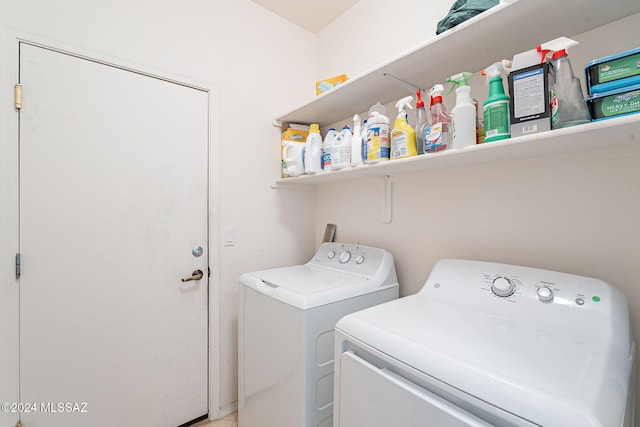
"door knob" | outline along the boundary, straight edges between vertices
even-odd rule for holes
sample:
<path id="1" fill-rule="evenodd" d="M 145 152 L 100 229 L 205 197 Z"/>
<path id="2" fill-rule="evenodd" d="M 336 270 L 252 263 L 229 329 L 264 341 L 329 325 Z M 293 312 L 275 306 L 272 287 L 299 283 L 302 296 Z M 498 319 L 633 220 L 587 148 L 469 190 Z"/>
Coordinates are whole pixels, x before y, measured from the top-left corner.
<path id="1" fill-rule="evenodd" d="M 181 281 L 183 282 L 194 281 L 202 279 L 203 275 L 203 274 L 202 270 L 194 270 L 191 276 L 182 278 Z"/>

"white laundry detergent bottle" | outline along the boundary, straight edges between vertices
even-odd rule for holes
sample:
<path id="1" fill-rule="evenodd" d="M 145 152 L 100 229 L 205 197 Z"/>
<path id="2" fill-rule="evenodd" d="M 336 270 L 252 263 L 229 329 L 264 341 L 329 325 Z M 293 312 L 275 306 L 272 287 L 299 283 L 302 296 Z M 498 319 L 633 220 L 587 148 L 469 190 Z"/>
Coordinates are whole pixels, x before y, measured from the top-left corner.
<path id="1" fill-rule="evenodd" d="M 322 137 L 321 137 L 318 124 L 310 124 L 310 130 L 305 143 L 306 144 L 304 158 L 304 168 L 306 174 L 313 174 L 321 172 L 322 150 Z"/>
<path id="2" fill-rule="evenodd" d="M 339 134 L 334 128 L 330 128 L 324 138 L 322 146 L 322 170 L 332 170 L 331 151 L 331 147 L 335 138 Z"/>
<path id="3" fill-rule="evenodd" d="M 305 148 L 305 143 L 289 141 L 282 141 L 283 151 L 282 149 L 283 171 L 287 176 L 292 177 L 298 176 L 304 174 L 304 164 L 303 159 Z"/>
<path id="4" fill-rule="evenodd" d="M 345 125 L 340 133 L 338 133 L 334 139 L 330 149 L 331 157 L 331 170 L 337 170 L 349 166 L 351 158 L 351 150 L 352 132 L 349 126 Z"/>

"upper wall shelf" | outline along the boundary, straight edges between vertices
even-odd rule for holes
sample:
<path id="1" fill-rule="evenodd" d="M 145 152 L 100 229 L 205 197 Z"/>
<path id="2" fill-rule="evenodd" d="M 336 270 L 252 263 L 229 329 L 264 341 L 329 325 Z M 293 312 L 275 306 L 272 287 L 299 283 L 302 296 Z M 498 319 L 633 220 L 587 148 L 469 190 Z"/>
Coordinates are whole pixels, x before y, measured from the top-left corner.
<path id="1" fill-rule="evenodd" d="M 567 128 L 555 130 L 473 146 L 467 148 L 386 161 L 374 164 L 351 167 L 335 171 L 322 172 L 314 175 L 305 175 L 276 180 L 272 185 L 273 188 L 285 187 L 292 184 L 298 185 L 305 184 L 314 185 L 372 176 L 383 177 L 391 175 L 483 164 L 493 162 L 513 161 L 522 159 L 546 157 L 585 151 L 608 149 L 627 146 L 640 146 L 640 113 Z"/>
<path id="2" fill-rule="evenodd" d="M 406 90 L 383 75 L 387 73 L 418 86 L 427 89 L 437 82 L 443 82 L 446 77 L 461 71 L 477 71 L 487 66 L 489 62 L 502 58 L 510 58 L 516 53 L 535 48 L 537 44 L 562 36 L 574 36 L 625 17 L 640 11 L 640 0 L 616 0 L 612 1 L 594 0 L 517 0 L 512 3 L 501 4 L 414 48 L 344 83 L 332 90 L 315 98 L 308 103 L 276 119 L 282 122 L 328 125 L 368 110 L 377 101 L 388 103 L 407 95 Z"/>

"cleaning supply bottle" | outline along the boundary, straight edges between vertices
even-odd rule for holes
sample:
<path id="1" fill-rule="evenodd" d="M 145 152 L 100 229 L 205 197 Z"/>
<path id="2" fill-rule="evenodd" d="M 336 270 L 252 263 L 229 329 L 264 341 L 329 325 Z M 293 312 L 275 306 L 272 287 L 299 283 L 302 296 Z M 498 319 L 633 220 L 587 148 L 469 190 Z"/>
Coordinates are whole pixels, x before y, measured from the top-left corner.
<path id="1" fill-rule="evenodd" d="M 390 131 L 389 120 L 387 116 L 385 107 L 379 102 L 378 102 L 370 108 L 369 112 L 370 116 L 368 120 L 367 128 L 366 149 L 365 163 L 375 163 L 390 159 Z"/>
<path id="2" fill-rule="evenodd" d="M 324 138 L 322 146 L 322 169 L 327 170 L 332 170 L 331 151 L 331 147 L 335 138 L 338 134 L 335 128 L 330 128 Z"/>
<path id="3" fill-rule="evenodd" d="M 416 110 L 417 116 L 415 129 L 416 135 L 416 146 L 418 154 L 424 154 L 425 139 L 425 133 L 426 129 L 429 125 L 425 108 L 424 103 L 422 97 L 422 91 L 418 89 L 416 92 Z"/>
<path id="4" fill-rule="evenodd" d="M 391 132 L 391 158 L 393 159 L 413 156 L 417 155 L 416 142 L 416 133 L 413 127 L 408 122 L 408 114 L 404 107 L 411 109 L 412 96 L 408 96 L 396 102 L 396 107 L 398 110 L 398 115 L 394 123 L 394 126 Z"/>
<path id="5" fill-rule="evenodd" d="M 322 151 L 322 147 L 323 141 L 320 133 L 318 124 L 310 124 L 310 130 L 305 143 L 304 168 L 306 174 L 314 174 L 321 171 Z"/>
<path id="6" fill-rule="evenodd" d="M 550 87 L 550 96 L 552 120 L 552 129 L 567 127 L 590 122 L 591 118 L 587 105 L 584 99 L 580 81 L 574 74 L 566 50 L 563 49 L 553 54 L 551 63 L 553 71 L 553 80 Z"/>
<path id="7" fill-rule="evenodd" d="M 351 147 L 352 133 L 349 126 L 345 125 L 342 130 L 342 131 L 337 134 L 334 139 L 330 149 L 331 159 L 331 170 L 337 170 L 349 166 L 351 158 Z"/>
<path id="8" fill-rule="evenodd" d="M 509 107 L 510 97 L 505 93 L 503 83 L 502 76 L 508 74 L 512 63 L 510 60 L 502 60 L 491 65 L 481 73 L 486 76 L 486 83 L 489 87 L 488 97 L 483 106 L 484 130 L 484 142 L 490 142 L 510 138 L 510 124 Z"/>
<path id="9" fill-rule="evenodd" d="M 550 85 L 551 125 L 552 129 L 567 127 L 590 122 L 591 116 L 584 98 L 580 81 L 574 74 L 567 52 L 569 48 L 579 43 L 568 38 L 562 37 L 538 47 L 537 51 L 542 53 L 542 62 L 548 53 L 553 52 L 551 59 Z"/>
<path id="10" fill-rule="evenodd" d="M 442 100 L 444 92 L 444 87 L 440 84 L 436 84 L 430 90 L 430 100 L 431 124 L 425 129 L 425 142 L 424 153 L 434 153 L 450 147 L 451 143 L 451 116 L 447 112 Z"/>
<path id="11" fill-rule="evenodd" d="M 446 81 L 452 83 L 450 93 L 456 85 L 456 106 L 451 110 L 452 122 L 452 148 L 457 149 L 475 145 L 476 143 L 476 109 L 472 101 L 468 79 L 472 78 L 474 73 L 466 72 L 462 72 L 447 78 Z"/>
<path id="12" fill-rule="evenodd" d="M 363 140 L 362 135 L 362 128 L 360 116 L 356 113 L 353 118 L 354 123 L 354 127 L 353 134 L 351 141 L 351 161 L 350 165 L 355 167 L 363 164 L 362 153 L 362 145 Z"/>

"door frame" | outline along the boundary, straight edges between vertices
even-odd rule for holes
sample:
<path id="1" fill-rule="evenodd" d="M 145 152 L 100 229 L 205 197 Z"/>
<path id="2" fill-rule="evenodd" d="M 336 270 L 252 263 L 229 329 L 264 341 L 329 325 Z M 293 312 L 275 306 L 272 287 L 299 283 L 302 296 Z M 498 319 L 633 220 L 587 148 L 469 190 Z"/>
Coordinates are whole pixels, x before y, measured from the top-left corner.
<path id="1" fill-rule="evenodd" d="M 209 214 L 208 218 L 209 266 L 210 271 L 208 295 L 208 411 L 210 419 L 220 418 L 222 412 L 220 382 L 221 374 L 220 329 L 221 325 L 220 258 L 220 233 L 219 226 L 220 216 L 219 199 L 220 195 L 219 158 L 220 147 L 219 88 L 213 83 L 177 75 L 125 59 L 109 56 L 12 29 L 0 26 L 0 69 L 0 86 L 5 93 L 19 81 L 19 46 L 21 42 L 80 58 L 207 92 L 208 96 L 208 204 Z M 0 108 L 0 184 L 0 199 L 13 202 L 0 204 L 0 227 L 4 229 L 1 234 L 12 237 L 0 241 L 0 293 L 0 308 L 4 314 L 0 317 L 0 338 L 7 337 L 10 342 L 0 354 L 0 363 L 8 365 L 0 367 L 0 374 L 13 373 L 6 390 L 0 388 L 0 401 L 19 402 L 19 280 L 15 276 L 14 264 L 5 260 L 19 252 L 19 172 L 18 168 L 19 160 L 19 115 L 12 102 L 6 102 Z M 0 413 L 0 424 L 14 415 L 17 422 L 17 414 Z M 4 325 L 3 319 L 10 319 Z"/>

